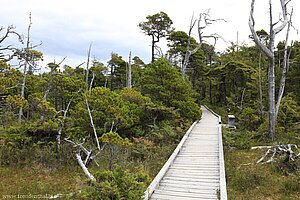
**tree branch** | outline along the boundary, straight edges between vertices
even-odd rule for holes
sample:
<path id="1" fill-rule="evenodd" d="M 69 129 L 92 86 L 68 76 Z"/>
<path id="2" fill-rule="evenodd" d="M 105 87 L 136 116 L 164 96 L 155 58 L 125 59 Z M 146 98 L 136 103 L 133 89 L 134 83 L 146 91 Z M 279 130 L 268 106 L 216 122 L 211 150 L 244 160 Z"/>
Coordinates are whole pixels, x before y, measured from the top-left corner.
<path id="1" fill-rule="evenodd" d="M 254 8 L 255 0 L 252 0 L 251 5 L 250 15 L 249 20 L 249 27 L 251 32 L 253 36 L 253 38 L 258 47 L 266 54 L 268 58 L 271 58 L 273 56 L 271 51 L 260 41 L 258 36 L 255 30 L 254 25 L 255 27 L 255 22 L 253 14 L 254 14 Z"/>
<path id="2" fill-rule="evenodd" d="M 276 107 L 275 114 L 276 120 L 278 115 L 280 105 L 282 100 L 285 88 L 286 77 L 287 71 L 289 64 L 289 59 L 290 53 L 288 53 L 288 45 L 289 35 L 291 24 L 292 17 L 293 13 L 293 9 L 292 9 L 289 21 L 288 20 L 288 25 L 286 35 L 284 51 L 283 66 L 282 72 L 282 76 L 280 81 L 280 85 L 277 102 Z"/>
<path id="3" fill-rule="evenodd" d="M 89 116 L 90 119 L 90 123 L 92 127 L 94 135 L 98 150 L 101 151 L 101 149 L 99 141 L 96 130 L 94 124 L 93 119 L 90 108 L 88 102 L 87 97 L 85 97 L 85 100 Z"/>

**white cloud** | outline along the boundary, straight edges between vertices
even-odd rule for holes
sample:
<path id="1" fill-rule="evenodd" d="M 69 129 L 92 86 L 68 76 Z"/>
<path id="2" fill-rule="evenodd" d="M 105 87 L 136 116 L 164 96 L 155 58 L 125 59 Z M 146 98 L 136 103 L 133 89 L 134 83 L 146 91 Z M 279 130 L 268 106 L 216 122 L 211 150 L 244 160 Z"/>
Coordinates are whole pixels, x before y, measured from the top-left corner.
<path id="1" fill-rule="evenodd" d="M 210 9 L 212 18 L 224 18 L 228 23 L 219 22 L 210 30 L 219 34 L 228 42 L 237 40 L 237 31 L 239 34 L 239 42 L 248 42 L 248 36 L 250 33 L 248 26 L 248 20 L 250 5 L 250 1 L 240 0 L 212 0 L 208 1 L 190 0 L 185 1 L 179 0 L 112 0 L 108 1 L 90 0 L 81 1 L 67 0 L 28 0 L 24 1 L 16 0 L 9 1 L 3 1 L 0 8 L 1 18 L 1 25 L 14 24 L 21 33 L 25 34 L 28 24 L 28 15 L 32 11 L 32 40 L 36 42 L 43 41 L 43 46 L 39 48 L 46 56 L 49 60 L 57 58 L 67 56 L 72 65 L 85 58 L 89 44 L 93 41 L 93 52 L 96 57 L 104 61 L 109 58 L 112 51 L 118 53 L 127 59 L 129 50 L 135 55 L 140 56 L 144 61 L 149 62 L 150 58 L 150 50 L 151 38 L 143 34 L 137 26 L 139 22 L 145 21 L 147 15 L 151 15 L 161 11 L 166 12 L 174 22 L 174 26 L 177 30 L 188 31 L 190 20 L 193 12 L 196 18 L 197 15 L 205 10 Z M 257 21 L 256 29 L 268 29 L 268 8 L 267 1 L 257 1 L 257 8 L 255 13 Z M 290 5 L 294 5 L 294 26 L 300 28 L 298 19 L 300 14 L 300 1 L 293 0 Z M 228 43 L 219 40 L 217 46 L 220 50 L 224 50 Z M 294 33 L 294 39 L 300 39 Z M 276 11 L 275 19 L 279 16 Z M 279 8 L 276 3 L 274 8 Z"/>

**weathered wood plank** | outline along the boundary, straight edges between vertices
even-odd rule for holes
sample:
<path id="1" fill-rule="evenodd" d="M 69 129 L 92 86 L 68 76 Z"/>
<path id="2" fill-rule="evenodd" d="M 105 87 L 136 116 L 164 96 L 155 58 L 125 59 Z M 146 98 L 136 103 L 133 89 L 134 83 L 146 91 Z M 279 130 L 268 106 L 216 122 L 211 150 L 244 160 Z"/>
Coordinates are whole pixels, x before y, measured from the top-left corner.
<path id="1" fill-rule="evenodd" d="M 176 200 L 213 199 L 217 200 L 220 193 L 221 200 L 227 200 L 227 196 L 225 176 L 222 140 L 220 120 L 219 116 L 205 108 L 202 108 L 203 114 L 201 121 L 193 124 L 193 128 L 190 128 L 188 132 L 178 146 L 168 161 L 158 175 L 150 185 L 145 193 L 145 200 L 155 200 Z"/>
<path id="2" fill-rule="evenodd" d="M 156 189 L 154 194 L 166 195 L 179 197 L 192 198 L 197 198 L 214 199 L 215 195 L 213 194 L 217 192 L 215 190 L 213 193 L 212 195 L 212 193 L 208 194 L 190 193 L 186 192 L 171 191 L 165 190 L 165 191 L 158 189 Z"/>

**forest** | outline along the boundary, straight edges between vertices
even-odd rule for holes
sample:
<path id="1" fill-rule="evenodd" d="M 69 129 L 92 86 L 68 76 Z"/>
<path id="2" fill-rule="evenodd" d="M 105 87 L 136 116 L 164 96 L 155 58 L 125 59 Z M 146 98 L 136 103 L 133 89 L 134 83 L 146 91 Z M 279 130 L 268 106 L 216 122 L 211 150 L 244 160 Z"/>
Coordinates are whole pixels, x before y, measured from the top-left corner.
<path id="1" fill-rule="evenodd" d="M 227 124 L 227 114 L 234 114 L 236 118 L 236 129 L 223 129 L 227 187 L 229 199 L 300 199 L 300 155 L 296 145 L 300 145 L 300 41 L 289 41 L 288 35 L 291 27 L 292 16 L 283 5 L 283 19 L 270 28 L 270 32 L 254 29 L 254 17 L 250 18 L 251 38 L 255 43 L 240 45 L 231 43 L 224 52 L 216 52 L 214 42 L 207 43 L 207 39 L 217 40 L 219 35 L 206 35 L 206 28 L 219 22 L 206 13 L 202 13 L 196 18 L 191 20 L 189 32 L 177 30 L 169 16 L 163 12 L 150 15 L 137 25 L 146 37 L 151 37 L 151 63 L 146 63 L 137 56 L 129 54 L 127 59 L 112 51 L 109 62 L 104 63 L 90 56 L 91 45 L 86 60 L 80 66 L 69 66 L 64 64 L 64 59 L 40 67 L 44 54 L 39 50 L 39 44 L 31 44 L 31 16 L 27 33 L 19 33 L 17 28 L 12 25 L 0 27 L 0 173 L 1 179 L 0 198 L 18 199 L 16 195 L 43 195 L 48 197 L 63 199 L 94 199 L 109 200 L 115 199 L 134 200 L 141 199 L 143 193 L 180 141 L 186 131 L 195 120 L 201 119 L 201 105 L 206 105 L 222 116 L 222 123 Z M 264 148 L 251 149 L 250 147 L 290 145 L 294 158 L 286 156 L 284 152 L 278 157 L 273 157 L 264 164 L 255 163 L 267 152 Z M 287 28 L 286 39 L 275 44 L 274 36 L 285 27 Z M 158 45 L 161 38 L 167 39 L 168 52 L 162 52 Z M 9 36 L 24 47 L 18 48 L 5 42 Z M 195 38 L 191 33 L 193 29 L 199 33 Z"/>

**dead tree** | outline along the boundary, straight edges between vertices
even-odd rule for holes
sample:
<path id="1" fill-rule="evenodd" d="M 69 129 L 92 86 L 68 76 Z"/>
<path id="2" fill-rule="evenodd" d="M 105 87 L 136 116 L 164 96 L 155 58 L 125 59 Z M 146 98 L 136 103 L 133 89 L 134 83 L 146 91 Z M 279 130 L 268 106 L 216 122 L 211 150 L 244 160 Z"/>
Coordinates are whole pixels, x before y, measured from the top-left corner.
<path id="1" fill-rule="evenodd" d="M 92 44 L 91 42 L 89 47 L 87 60 L 86 73 L 86 91 L 88 91 L 89 87 L 89 70 L 90 56 L 92 45 Z"/>
<path id="2" fill-rule="evenodd" d="M 48 80 L 46 88 L 43 98 L 44 101 L 47 101 L 47 97 L 52 87 L 53 78 L 54 76 L 54 72 L 55 72 L 58 67 L 59 69 L 60 64 L 64 63 L 63 62 L 66 58 L 65 56 L 60 63 L 56 64 L 54 60 L 54 63 L 49 63 L 48 65 L 50 68 L 51 69 L 50 73 L 49 82 Z M 44 120 L 44 115 L 42 114 L 40 119 L 43 120 Z"/>
<path id="3" fill-rule="evenodd" d="M 0 36 L 0 60 L 8 61 L 12 59 L 14 55 L 13 53 L 11 54 L 6 51 L 13 51 L 16 49 L 10 45 L 1 45 L 12 35 L 16 35 L 19 41 L 19 42 L 23 43 L 23 39 L 21 35 L 15 31 L 15 27 L 12 25 L 11 25 L 6 28 L 2 27 L 0 27 L 0 33 L 4 32 L 3 35 Z"/>
<path id="4" fill-rule="evenodd" d="M 27 57 L 26 52 L 29 52 L 30 42 L 30 31 L 32 23 L 31 19 L 31 15 L 30 13 L 29 19 L 29 23 L 27 31 L 27 38 L 25 54 L 25 61 L 23 71 L 23 76 L 21 86 L 21 94 L 20 92 L 21 97 L 24 97 L 25 89 L 26 80 L 27 72 L 27 67 L 29 63 L 28 56 Z M 18 123 L 21 123 L 23 114 L 23 110 L 20 106 L 18 118 Z"/>
<path id="5" fill-rule="evenodd" d="M 71 102 L 72 104 L 73 99 L 75 96 L 76 95 L 82 90 L 80 88 L 77 93 L 73 95 L 69 101 L 65 110 L 58 111 L 56 115 L 55 114 L 55 118 L 58 114 L 63 113 L 63 118 L 60 120 L 58 129 L 57 130 L 56 142 L 57 148 L 57 155 L 59 155 L 60 151 L 61 139 L 62 134 L 62 130 L 65 124 L 65 119 L 66 121 L 67 114 L 70 108 Z M 60 156 L 56 156 L 58 157 Z"/>
<path id="6" fill-rule="evenodd" d="M 42 44 L 42 42 L 36 45 L 32 45 L 31 41 L 30 40 L 30 34 L 32 22 L 31 19 L 31 14 L 30 12 L 29 19 L 29 23 L 27 31 L 27 39 L 25 48 L 19 49 L 15 49 L 14 51 L 14 55 L 18 57 L 20 65 L 20 67 L 23 67 L 23 76 L 20 85 L 21 85 L 21 89 L 20 94 L 21 98 L 24 98 L 25 89 L 27 73 L 31 72 L 33 73 L 37 66 L 37 61 L 41 60 L 43 56 L 44 55 L 40 52 L 33 49 Z M 24 108 L 20 107 L 18 117 L 18 122 L 21 123 L 23 115 L 23 109 Z"/>
<path id="7" fill-rule="evenodd" d="M 285 145 L 284 144 L 280 145 L 270 146 L 257 147 L 253 147 L 250 149 L 255 149 L 268 148 L 267 152 L 256 162 L 259 163 L 269 163 L 274 162 L 279 158 L 284 158 L 286 162 L 287 161 L 294 161 L 300 157 L 300 153 L 298 149 L 297 145 L 293 144 L 289 144 Z M 298 150 L 298 154 L 297 152 Z"/>
<path id="8" fill-rule="evenodd" d="M 75 147 L 77 149 L 75 155 L 77 161 L 84 173 L 91 181 L 95 181 L 96 180 L 94 176 L 90 173 L 88 169 L 88 165 L 91 160 L 94 160 L 97 165 L 98 165 L 94 158 L 97 154 L 94 156 L 92 156 L 93 150 L 94 149 L 89 149 L 84 146 L 85 140 L 84 138 L 82 143 L 78 143 L 73 141 L 68 138 L 66 138 L 63 140 L 69 143 L 74 145 L 72 146 Z M 99 149 L 102 151 L 104 147 L 103 145 L 102 149 Z M 84 154 L 84 161 L 82 155 L 82 154 Z"/>
<path id="9" fill-rule="evenodd" d="M 283 66 L 282 69 L 282 77 L 281 77 L 279 90 L 278 97 L 276 105 L 275 118 L 277 119 L 279 109 L 280 105 L 284 92 L 286 80 L 287 69 L 289 68 L 289 59 L 291 51 L 291 49 L 289 53 L 288 52 L 288 46 L 289 34 L 291 25 L 291 21 L 293 13 L 293 8 L 290 15 L 290 18 L 288 22 L 288 25 L 286 35 L 284 50 Z"/>
<path id="10" fill-rule="evenodd" d="M 249 25 L 253 38 L 255 42 L 268 58 L 269 62 L 268 71 L 268 83 L 269 117 L 269 121 L 268 132 L 270 138 L 274 140 L 275 134 L 276 113 L 275 102 L 275 61 L 274 53 L 275 45 L 275 36 L 285 28 L 288 23 L 288 17 L 287 8 L 288 0 L 280 0 L 282 12 L 283 20 L 280 20 L 274 23 L 273 20 L 272 4 L 272 0 L 269 0 L 269 11 L 270 17 L 269 15 L 270 22 L 269 45 L 267 46 L 262 43 L 259 39 L 254 27 L 255 26 L 254 13 L 254 8 L 255 0 L 252 0 L 251 5 L 249 21 Z"/>
<path id="11" fill-rule="evenodd" d="M 216 22 L 221 20 L 226 21 L 222 19 L 211 19 L 211 18 L 208 11 L 207 12 L 201 13 L 200 12 L 199 19 L 194 20 L 193 17 L 192 17 L 188 34 L 188 39 L 187 43 L 186 52 L 183 63 L 182 70 L 182 80 L 184 80 L 186 75 L 186 70 L 189 63 L 189 59 L 191 55 L 195 54 L 201 47 L 203 43 L 207 39 L 213 39 L 214 41 L 214 46 L 216 42 L 216 40 L 220 37 L 216 34 L 205 35 L 203 32 L 207 27 L 215 22 Z M 190 50 L 191 46 L 191 37 L 192 31 L 196 23 L 197 21 L 198 23 L 198 32 L 199 42 L 196 47 L 192 50 Z"/>
<path id="12" fill-rule="evenodd" d="M 94 161 L 99 167 L 99 165 L 96 160 L 96 157 L 104 150 L 105 146 L 105 145 L 100 146 L 100 145 L 97 133 L 94 125 L 93 120 L 92 114 L 89 106 L 87 97 L 85 97 L 85 101 L 90 120 L 90 123 L 92 127 L 96 143 L 96 147 L 86 147 L 89 145 L 85 145 L 86 139 L 86 138 L 81 139 L 82 143 L 75 142 L 69 138 L 64 138 L 63 141 L 67 142 L 73 145 L 73 147 L 77 149 L 76 150 L 75 157 L 79 165 L 83 171 L 86 176 L 91 180 L 94 181 L 96 180 L 94 176 L 89 172 L 88 168 L 88 164 L 92 161 Z M 57 147 L 58 153 L 59 153 L 61 141 L 63 140 L 61 138 L 62 134 L 62 130 L 66 119 L 67 113 L 70 107 L 72 101 L 75 96 L 76 95 L 73 95 L 68 104 L 66 110 L 63 110 L 57 113 L 63 112 L 63 117 L 61 121 L 58 129 L 57 140 Z M 80 90 L 75 94 L 77 94 L 82 90 Z"/>
<path id="13" fill-rule="evenodd" d="M 127 75 L 127 87 L 132 88 L 132 73 L 131 58 L 131 51 L 129 54 L 128 68 Z"/>
<path id="14" fill-rule="evenodd" d="M 259 91 L 259 103 L 260 107 L 259 105 L 260 109 L 260 119 L 262 122 L 264 113 L 263 99 L 262 84 L 261 70 L 262 54 L 260 50 L 259 57 L 258 71 Z"/>

